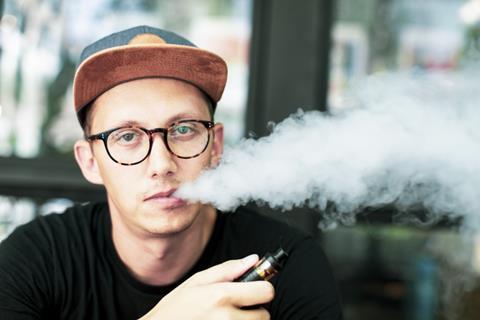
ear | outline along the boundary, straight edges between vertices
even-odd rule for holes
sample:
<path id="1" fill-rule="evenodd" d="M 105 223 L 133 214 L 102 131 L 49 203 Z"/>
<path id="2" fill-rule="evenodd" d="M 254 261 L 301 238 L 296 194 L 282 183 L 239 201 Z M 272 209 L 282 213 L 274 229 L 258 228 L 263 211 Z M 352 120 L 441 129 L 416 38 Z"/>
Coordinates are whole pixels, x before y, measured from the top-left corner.
<path id="1" fill-rule="evenodd" d="M 103 180 L 99 172 L 97 162 L 93 154 L 91 146 L 87 141 L 83 140 L 78 140 L 74 146 L 74 150 L 75 158 L 82 172 L 85 179 L 94 184 L 103 184 Z"/>
<path id="2" fill-rule="evenodd" d="M 211 167 L 216 167 L 220 162 L 223 154 L 224 140 L 224 129 L 222 124 L 220 123 L 216 123 L 212 130 L 213 130 L 213 132 L 212 136 L 213 140 L 211 152 L 211 159 L 210 163 Z"/>

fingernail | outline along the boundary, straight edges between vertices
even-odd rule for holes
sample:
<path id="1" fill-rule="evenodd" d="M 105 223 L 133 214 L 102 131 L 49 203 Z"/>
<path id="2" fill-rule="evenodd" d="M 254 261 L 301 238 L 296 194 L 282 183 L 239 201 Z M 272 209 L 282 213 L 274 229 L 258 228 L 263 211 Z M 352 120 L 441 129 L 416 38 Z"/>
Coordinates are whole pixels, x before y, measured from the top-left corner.
<path id="1" fill-rule="evenodd" d="M 258 259 L 259 258 L 257 254 L 251 254 L 251 255 L 244 257 L 241 262 L 242 262 L 243 265 L 249 265 L 249 266 L 256 262 Z"/>

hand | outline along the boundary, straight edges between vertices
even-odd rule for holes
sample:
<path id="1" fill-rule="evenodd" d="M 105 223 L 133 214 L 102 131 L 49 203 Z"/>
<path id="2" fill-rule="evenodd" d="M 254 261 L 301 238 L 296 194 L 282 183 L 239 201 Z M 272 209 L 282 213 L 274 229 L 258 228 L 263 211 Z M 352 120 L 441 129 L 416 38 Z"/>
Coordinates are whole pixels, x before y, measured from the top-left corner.
<path id="1" fill-rule="evenodd" d="M 243 259 L 227 261 L 195 274 L 180 285 L 167 295 L 151 310 L 140 320 L 168 319 L 183 320 L 198 320 L 205 319 L 212 320 L 219 319 L 224 320 L 231 319 L 246 320 L 253 319 L 257 320 L 270 319 L 270 315 L 264 308 L 242 309 L 242 307 L 256 306 L 270 302 L 274 296 L 274 287 L 267 281 L 241 282 L 231 282 L 244 273 L 258 261 L 258 255 L 252 255 Z"/>

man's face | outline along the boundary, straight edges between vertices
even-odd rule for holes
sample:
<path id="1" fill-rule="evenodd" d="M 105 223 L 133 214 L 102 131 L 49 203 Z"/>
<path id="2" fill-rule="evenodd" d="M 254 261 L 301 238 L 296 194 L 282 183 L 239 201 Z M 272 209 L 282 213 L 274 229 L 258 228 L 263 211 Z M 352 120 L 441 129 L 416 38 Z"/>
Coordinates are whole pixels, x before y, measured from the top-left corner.
<path id="1" fill-rule="evenodd" d="M 223 147 L 223 127 L 217 124 L 210 132 L 210 141 L 206 150 L 197 157 L 190 159 L 181 159 L 169 153 L 163 141 L 162 133 L 154 134 L 152 149 L 149 157 L 138 165 L 124 166 L 116 163 L 110 159 L 101 140 L 92 141 L 92 166 L 98 173 L 98 179 L 106 187 L 112 217 L 119 217 L 121 223 L 131 230 L 138 233 L 151 233 L 161 235 L 175 234 L 189 228 L 202 213 L 204 206 L 197 203 L 191 204 L 167 197 L 184 182 L 194 180 L 203 170 L 218 163 Z M 134 125 L 148 129 L 161 127 L 166 128 L 174 122 L 185 119 L 212 120 L 203 94 L 195 87 L 179 80 L 155 78 L 131 81 L 117 86 L 102 94 L 96 101 L 91 110 L 91 133 L 95 134 L 101 132 L 126 125 Z"/>

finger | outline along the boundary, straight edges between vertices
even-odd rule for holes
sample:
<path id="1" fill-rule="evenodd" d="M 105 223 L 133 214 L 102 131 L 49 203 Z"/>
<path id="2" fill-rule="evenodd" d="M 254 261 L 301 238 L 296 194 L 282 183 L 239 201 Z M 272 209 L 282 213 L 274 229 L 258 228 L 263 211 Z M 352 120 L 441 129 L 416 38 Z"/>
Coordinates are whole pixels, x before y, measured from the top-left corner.
<path id="1" fill-rule="evenodd" d="M 268 303 L 274 298 L 275 292 L 273 285 L 267 281 L 255 281 L 251 282 L 227 282 L 214 284 L 212 288 L 213 295 L 215 296 L 225 304 L 232 305 L 239 307 L 243 307 L 254 306 Z"/>
<path id="2" fill-rule="evenodd" d="M 239 320 L 268 320 L 270 319 L 270 315 L 268 311 L 264 308 L 258 307 L 260 308 L 246 310 L 244 309 L 235 309 L 230 313 L 235 317 L 231 317 Z"/>
<path id="3" fill-rule="evenodd" d="M 200 285 L 209 284 L 213 283 L 220 282 L 232 281 L 240 276 L 250 268 L 256 264 L 259 259 L 258 255 L 254 254 L 246 257 L 242 259 L 232 260 L 227 261 L 200 272 L 194 275 L 188 279 L 185 283 L 185 285 Z"/>

